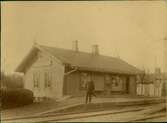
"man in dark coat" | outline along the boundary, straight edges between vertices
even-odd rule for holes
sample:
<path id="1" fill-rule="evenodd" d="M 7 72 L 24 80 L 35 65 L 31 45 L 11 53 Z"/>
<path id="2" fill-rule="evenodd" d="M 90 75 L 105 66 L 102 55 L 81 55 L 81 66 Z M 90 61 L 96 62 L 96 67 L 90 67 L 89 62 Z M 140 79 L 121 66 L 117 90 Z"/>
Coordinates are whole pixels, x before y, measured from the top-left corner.
<path id="1" fill-rule="evenodd" d="M 94 83 L 93 81 L 88 81 L 86 84 L 86 105 L 88 103 L 88 99 L 90 104 L 92 96 L 92 95 L 96 96 L 94 93 L 94 88 L 95 90 Z"/>

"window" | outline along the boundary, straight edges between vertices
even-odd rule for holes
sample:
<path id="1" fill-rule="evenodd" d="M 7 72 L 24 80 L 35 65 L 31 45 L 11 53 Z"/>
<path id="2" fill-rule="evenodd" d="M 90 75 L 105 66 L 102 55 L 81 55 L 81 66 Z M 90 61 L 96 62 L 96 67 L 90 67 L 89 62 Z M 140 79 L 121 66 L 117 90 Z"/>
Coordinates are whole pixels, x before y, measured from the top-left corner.
<path id="1" fill-rule="evenodd" d="M 33 72 L 33 78 L 34 88 L 38 88 L 39 86 L 39 82 L 40 76 L 39 72 L 35 72 L 34 74 Z"/>
<path id="2" fill-rule="evenodd" d="M 84 72 L 82 72 L 81 75 L 80 88 L 82 90 L 86 89 L 85 88 L 86 83 L 88 79 L 88 74 Z"/>
<path id="3" fill-rule="evenodd" d="M 116 87 L 117 86 L 118 86 L 119 79 L 118 76 L 112 76 L 112 86 Z"/>
<path id="4" fill-rule="evenodd" d="M 122 84 L 123 80 L 122 81 L 121 77 L 117 76 L 113 76 L 112 79 L 112 85 L 116 87 L 117 87 Z"/>
<path id="5" fill-rule="evenodd" d="M 50 87 L 51 87 L 52 75 L 52 73 L 50 72 L 45 72 L 44 77 L 45 84 L 45 88 Z"/>

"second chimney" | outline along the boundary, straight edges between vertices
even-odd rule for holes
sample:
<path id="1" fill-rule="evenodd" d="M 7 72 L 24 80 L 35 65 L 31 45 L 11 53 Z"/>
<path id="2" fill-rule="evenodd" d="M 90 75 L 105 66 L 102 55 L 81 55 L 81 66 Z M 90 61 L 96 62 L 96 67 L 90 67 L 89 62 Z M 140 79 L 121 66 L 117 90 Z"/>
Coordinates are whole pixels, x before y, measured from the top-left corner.
<path id="1" fill-rule="evenodd" d="M 92 54 L 95 55 L 99 55 L 99 49 L 97 43 L 96 45 L 92 45 Z"/>
<path id="2" fill-rule="evenodd" d="M 73 50 L 77 52 L 79 51 L 78 45 L 78 41 L 77 40 L 73 41 L 72 48 L 72 50 Z"/>

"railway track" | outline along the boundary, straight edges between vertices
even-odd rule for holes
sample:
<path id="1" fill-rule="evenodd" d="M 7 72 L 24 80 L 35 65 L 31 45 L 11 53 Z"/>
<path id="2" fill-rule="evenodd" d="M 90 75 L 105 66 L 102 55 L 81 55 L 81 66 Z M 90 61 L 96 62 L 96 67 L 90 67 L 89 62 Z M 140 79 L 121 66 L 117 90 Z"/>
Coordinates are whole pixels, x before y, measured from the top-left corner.
<path id="1" fill-rule="evenodd" d="M 30 118 L 21 118 L 10 120 L 2 120 L 3 123 L 14 123 L 25 122 L 32 123 L 41 122 L 54 121 L 69 120 L 74 119 L 78 119 L 88 117 L 100 116 L 104 115 L 115 114 L 129 112 L 142 110 L 144 108 L 135 108 L 133 109 L 126 110 L 128 109 L 126 109 L 114 111 L 103 111 L 97 112 L 85 113 L 69 114 L 65 114 L 61 115 L 59 114 L 55 114 L 44 116 L 38 116 Z"/>
<path id="2" fill-rule="evenodd" d="M 165 113 L 159 113 L 161 114 L 152 115 L 154 116 L 150 115 L 152 116 L 147 116 L 140 118 L 136 119 L 138 120 L 132 120 L 128 122 L 140 122 L 147 121 L 147 120 L 151 122 L 153 120 L 160 118 L 165 118 L 166 116 L 166 120 L 165 123 L 167 120 L 167 118 Z"/>
<path id="3" fill-rule="evenodd" d="M 56 114 L 44 115 L 32 117 L 26 118 L 20 118 L 14 119 L 2 120 L 3 123 L 13 123 L 26 122 L 31 123 L 44 122 L 53 121 L 51 122 L 70 121 L 80 121 L 80 119 L 88 119 L 89 122 L 89 119 L 96 119 L 98 117 L 109 117 L 111 116 L 112 118 L 108 120 L 119 121 L 127 121 L 131 122 L 136 121 L 141 121 L 153 118 L 160 117 L 164 117 L 165 115 L 165 113 L 161 113 L 156 115 L 150 115 L 152 116 L 146 115 L 150 113 L 150 111 L 148 110 L 146 111 L 145 109 L 150 109 L 151 107 L 155 107 L 155 105 L 150 105 L 152 106 L 138 106 L 130 107 L 117 110 L 101 111 L 92 112 L 88 112 L 82 113 L 84 112 L 76 113 L 72 113 Z M 126 114 L 130 114 L 129 116 L 124 118 L 124 115 L 128 115 Z M 132 115 L 135 115 L 131 117 L 128 117 Z M 154 110 L 157 111 L 157 110 L 158 109 Z M 120 118 L 123 117 L 122 119 Z"/>

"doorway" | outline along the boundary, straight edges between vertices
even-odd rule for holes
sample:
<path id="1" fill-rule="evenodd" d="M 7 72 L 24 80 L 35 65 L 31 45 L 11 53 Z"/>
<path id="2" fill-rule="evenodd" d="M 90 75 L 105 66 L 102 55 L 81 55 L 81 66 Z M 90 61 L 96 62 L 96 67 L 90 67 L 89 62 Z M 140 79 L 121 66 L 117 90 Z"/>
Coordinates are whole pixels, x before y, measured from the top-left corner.
<path id="1" fill-rule="evenodd" d="M 130 81 L 129 77 L 126 77 L 126 92 L 128 95 L 129 91 L 129 79 Z"/>

